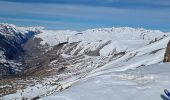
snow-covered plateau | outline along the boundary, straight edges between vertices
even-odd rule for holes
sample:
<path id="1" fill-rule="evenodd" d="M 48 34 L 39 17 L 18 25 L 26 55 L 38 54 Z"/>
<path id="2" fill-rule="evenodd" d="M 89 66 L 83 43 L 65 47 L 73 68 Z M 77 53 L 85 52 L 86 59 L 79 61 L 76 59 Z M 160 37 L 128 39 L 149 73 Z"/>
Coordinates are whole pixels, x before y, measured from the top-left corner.
<path id="1" fill-rule="evenodd" d="M 40 100 L 169 100 L 164 94 L 163 89 L 170 89 L 170 63 L 164 63 L 163 60 L 167 45 L 170 39 L 170 33 L 162 32 L 158 30 L 149 30 L 141 28 L 120 27 L 118 28 L 112 27 L 114 28 L 103 28 L 89 29 L 84 31 L 60 30 L 47 30 L 42 28 L 36 29 L 37 32 L 38 29 L 38 34 L 36 34 L 32 37 L 22 46 L 25 53 L 23 67 L 24 77 L 16 77 L 8 79 L 2 79 L 0 89 L 1 95 L 0 99 L 5 100 L 39 99 Z M 6 61 L 4 51 L 0 51 L 0 62 Z M 17 28 L 19 32 L 22 31 L 28 30 L 28 28 L 18 28 L 12 25 L 10 26 Z M 33 27 L 32 31 L 35 31 Z"/>

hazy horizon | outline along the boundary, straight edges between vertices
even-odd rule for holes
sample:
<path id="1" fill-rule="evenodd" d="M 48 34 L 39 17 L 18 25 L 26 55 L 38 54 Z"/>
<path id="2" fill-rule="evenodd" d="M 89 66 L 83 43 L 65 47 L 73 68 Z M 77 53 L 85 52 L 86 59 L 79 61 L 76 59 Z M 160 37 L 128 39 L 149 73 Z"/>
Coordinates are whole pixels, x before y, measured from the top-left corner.
<path id="1" fill-rule="evenodd" d="M 98 0 L 91 1 L 89 0 L 52 0 L 31 0 L 27 1 L 23 0 L 0 0 L 0 23 L 8 23 L 15 24 L 21 26 L 43 26 L 49 29 L 60 29 L 65 30 L 63 29 L 77 30 L 82 31 L 91 28 L 98 28 L 103 27 L 101 28 L 114 27 L 131 27 L 136 28 L 141 27 L 147 29 L 151 29 L 165 31 L 170 31 L 170 19 L 169 21 L 170 15 L 170 1 L 166 0 L 156 0 L 158 1 L 150 0 L 138 0 L 134 1 L 128 0 L 104 0 L 106 1 Z"/>

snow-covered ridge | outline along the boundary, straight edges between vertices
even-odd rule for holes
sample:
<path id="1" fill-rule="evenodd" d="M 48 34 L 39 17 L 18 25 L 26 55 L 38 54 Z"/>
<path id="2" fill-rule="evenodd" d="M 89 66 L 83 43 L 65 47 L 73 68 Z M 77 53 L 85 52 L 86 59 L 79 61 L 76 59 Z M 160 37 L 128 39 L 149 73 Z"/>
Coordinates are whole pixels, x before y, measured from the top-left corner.
<path id="1" fill-rule="evenodd" d="M 36 37 L 39 37 L 43 39 L 44 40 L 43 43 L 45 43 L 45 42 L 52 46 L 55 44 L 68 41 L 69 42 L 86 41 L 91 42 L 95 41 L 112 40 L 151 40 L 157 38 L 158 38 L 165 34 L 165 33 L 162 32 L 158 30 L 147 30 L 142 28 L 138 28 L 122 27 L 117 28 L 113 27 L 111 28 L 103 28 L 89 29 L 85 31 L 80 32 L 76 31 L 66 30 L 52 31 L 44 30 L 43 33 L 37 35 Z M 47 38 L 54 39 L 54 41 L 51 40 L 51 42 L 47 40 L 49 39 Z M 55 41 L 56 40 L 58 41 Z"/>
<path id="2" fill-rule="evenodd" d="M 42 39 L 41 44 L 43 45 L 47 44 L 50 46 L 54 46 L 59 44 L 60 43 L 66 42 L 71 43 L 76 42 L 80 42 L 78 45 L 76 49 L 84 48 L 84 51 L 83 50 L 81 51 L 82 53 L 86 50 L 89 49 L 92 51 L 93 51 L 100 47 L 108 42 L 110 42 L 108 44 L 101 48 L 100 53 L 100 54 L 105 56 L 111 54 L 115 48 L 117 52 L 133 50 L 146 45 L 155 41 L 157 41 L 167 36 L 167 33 L 162 32 L 158 30 L 148 30 L 141 28 L 120 27 L 118 27 L 120 28 L 111 27 L 113 28 L 103 28 L 89 29 L 85 31 L 80 32 L 76 31 L 66 30 L 56 30 L 52 31 L 46 30 L 42 30 L 42 33 L 38 34 L 34 37 L 39 38 L 41 38 Z"/>
<path id="3" fill-rule="evenodd" d="M 43 29 L 43 27 L 19 27 L 15 25 L 11 24 L 4 23 L 0 23 L 0 35 L 1 35 L 10 41 L 14 41 L 18 43 L 21 43 L 26 40 L 33 35 L 33 32 L 35 32 L 39 31 Z"/>
<path id="4" fill-rule="evenodd" d="M 13 24 L 4 23 L 0 23 L 0 27 L 1 25 L 0 29 L 3 29 L 2 26 L 5 27 L 6 26 L 8 28 L 14 28 L 15 30 L 22 31 L 22 30 L 25 31 L 31 31 L 42 30 L 46 27 L 39 26 L 31 27 L 25 27 L 17 26 Z"/>

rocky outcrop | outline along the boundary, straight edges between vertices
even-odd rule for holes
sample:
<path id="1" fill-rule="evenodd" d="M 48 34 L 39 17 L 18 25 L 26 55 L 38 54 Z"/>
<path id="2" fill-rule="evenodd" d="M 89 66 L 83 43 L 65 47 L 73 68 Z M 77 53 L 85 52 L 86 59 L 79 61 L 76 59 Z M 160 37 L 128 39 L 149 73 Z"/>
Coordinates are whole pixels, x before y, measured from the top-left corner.
<path id="1" fill-rule="evenodd" d="M 165 53 L 163 62 L 170 62 L 170 40 L 167 45 L 166 52 Z"/>

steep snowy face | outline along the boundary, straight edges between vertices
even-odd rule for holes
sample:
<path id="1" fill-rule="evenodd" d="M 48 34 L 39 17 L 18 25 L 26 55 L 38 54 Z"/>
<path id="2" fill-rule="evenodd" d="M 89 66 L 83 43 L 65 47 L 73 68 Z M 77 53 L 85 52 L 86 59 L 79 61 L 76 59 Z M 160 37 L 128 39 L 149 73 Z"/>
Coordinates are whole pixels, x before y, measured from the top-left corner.
<path id="1" fill-rule="evenodd" d="M 38 33 L 41 28 L 37 27 L 37 28 L 30 27 L 26 28 L 22 27 L 18 27 L 14 25 L 10 24 L 6 24 L 2 23 L 1 25 L 0 23 L 0 56 L 1 60 L 0 61 L 0 76 L 6 75 L 10 73 L 15 73 L 14 69 L 18 71 L 19 71 L 19 67 L 16 67 L 22 65 L 19 62 L 15 63 L 11 60 L 16 60 L 21 54 L 23 51 L 22 44 L 24 43 L 35 34 Z"/>
<path id="2" fill-rule="evenodd" d="M 20 44 L 24 43 L 29 37 L 33 36 L 33 33 L 34 35 L 36 31 L 37 32 L 42 29 L 44 28 L 42 27 L 18 27 L 12 24 L 6 24 L 2 23 L 1 25 L 0 23 L 0 35 L 2 36 L 9 41 L 12 41 L 17 43 Z"/>
<path id="3" fill-rule="evenodd" d="M 116 53 L 124 51 L 128 51 L 136 49 L 151 43 L 155 41 L 157 41 L 164 37 L 166 37 L 166 34 L 160 31 L 156 30 L 148 30 L 141 28 L 136 28 L 138 29 L 128 27 L 124 27 L 116 28 L 112 27 L 114 28 L 103 28 L 91 29 L 84 31 L 80 32 L 67 30 L 65 31 L 52 31 L 44 30 L 42 33 L 35 36 L 36 38 L 40 38 L 42 39 L 41 44 L 44 45 L 54 46 L 64 42 L 73 43 L 77 42 L 77 45 L 71 53 L 73 55 L 78 49 L 80 54 L 91 51 L 95 51 L 99 52 L 99 55 L 106 56 L 110 55 L 116 52 Z"/>

